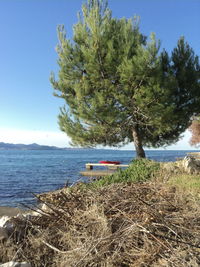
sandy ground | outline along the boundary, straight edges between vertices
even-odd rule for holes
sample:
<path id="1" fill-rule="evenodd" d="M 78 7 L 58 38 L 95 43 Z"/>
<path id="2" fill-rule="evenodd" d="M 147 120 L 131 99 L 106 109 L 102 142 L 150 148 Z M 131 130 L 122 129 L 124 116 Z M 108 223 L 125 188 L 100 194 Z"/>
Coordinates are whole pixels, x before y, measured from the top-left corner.
<path id="1" fill-rule="evenodd" d="M 15 216 L 20 213 L 24 213 L 24 210 L 22 210 L 18 208 L 12 207 L 1 206 L 0 209 L 0 217 L 5 216 Z"/>

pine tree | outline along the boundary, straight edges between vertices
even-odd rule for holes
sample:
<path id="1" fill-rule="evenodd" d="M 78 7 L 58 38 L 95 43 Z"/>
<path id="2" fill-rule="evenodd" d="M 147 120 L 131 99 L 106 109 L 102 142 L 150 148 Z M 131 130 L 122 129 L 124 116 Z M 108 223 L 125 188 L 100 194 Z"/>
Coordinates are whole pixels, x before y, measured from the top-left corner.
<path id="1" fill-rule="evenodd" d="M 52 73 L 51 81 L 55 91 L 55 95 L 64 99 L 67 105 L 61 109 L 59 117 L 60 128 L 70 136 L 74 145 L 93 146 L 100 144 L 107 146 L 119 146 L 134 141 L 137 157 L 145 157 L 143 146 L 150 147 L 158 147 L 175 143 L 189 125 L 191 116 L 196 112 L 200 98 L 200 93 L 198 80 L 199 74 L 199 66 L 198 59 L 187 43 L 181 37 L 170 58 L 166 51 L 159 53 L 160 45 L 153 33 L 149 39 L 139 32 L 138 18 L 128 19 L 121 19 L 113 18 L 105 0 L 89 0 L 82 7 L 82 13 L 79 13 L 78 21 L 74 28 L 72 41 L 66 38 L 65 30 L 63 26 L 58 27 L 59 44 L 57 50 L 59 58 L 58 63 L 60 68 L 57 81 Z"/>

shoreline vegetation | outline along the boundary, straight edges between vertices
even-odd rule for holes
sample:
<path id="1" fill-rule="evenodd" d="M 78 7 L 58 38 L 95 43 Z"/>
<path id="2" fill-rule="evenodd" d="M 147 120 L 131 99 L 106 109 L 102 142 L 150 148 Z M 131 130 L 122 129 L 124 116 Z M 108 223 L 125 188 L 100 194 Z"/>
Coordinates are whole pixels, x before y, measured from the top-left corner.
<path id="1" fill-rule="evenodd" d="M 29 207 L 34 210 L 38 209 L 38 215 L 12 217 L 11 221 L 15 226 L 14 231 L 10 233 L 9 238 L 0 242 L 0 262 L 4 263 L 13 260 L 19 262 L 27 262 L 36 267 L 47 266 L 63 267 L 68 266 L 84 267 L 89 266 L 103 267 L 154 266 L 176 267 L 183 266 L 200 266 L 199 252 L 200 248 L 200 175 L 196 173 L 187 173 L 182 166 L 182 161 L 167 163 L 160 163 L 144 159 L 134 160 L 130 167 L 125 170 L 120 170 L 111 176 L 102 178 L 87 184 L 81 183 L 52 192 L 37 195 L 38 202 L 43 205 L 39 207 Z"/>

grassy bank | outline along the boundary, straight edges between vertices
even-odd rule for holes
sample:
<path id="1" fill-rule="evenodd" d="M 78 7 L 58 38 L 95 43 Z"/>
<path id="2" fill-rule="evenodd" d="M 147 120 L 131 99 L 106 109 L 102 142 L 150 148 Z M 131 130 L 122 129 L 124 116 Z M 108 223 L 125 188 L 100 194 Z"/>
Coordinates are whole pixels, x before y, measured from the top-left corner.
<path id="1" fill-rule="evenodd" d="M 168 183 L 169 185 L 173 185 L 177 187 L 179 189 L 191 194 L 191 196 L 192 196 L 197 199 L 200 199 L 200 175 L 193 175 L 187 174 L 181 173 L 183 174 L 172 175 L 169 180 Z"/>
<path id="2" fill-rule="evenodd" d="M 197 176 L 190 176 L 190 182 L 187 175 L 182 173 L 168 173 L 162 170 L 162 166 L 158 163 L 146 160 L 137 160 L 126 170 L 118 172 L 110 177 L 106 177 L 87 185 L 83 184 L 76 185 L 72 188 L 65 188 L 56 193 L 44 194 L 39 197 L 40 202 L 47 204 L 42 216 L 29 218 L 26 224 L 18 218 L 18 227 L 15 233 L 1 248 L 0 261 L 4 262 L 12 259 L 31 262 L 33 266 L 39 267 L 43 266 L 70 267 L 74 266 L 81 267 L 91 266 L 102 267 L 126 267 L 163 266 L 167 267 L 174 266 L 200 266 L 200 260 L 199 254 L 200 248 L 200 212 L 198 195 L 200 183 Z"/>

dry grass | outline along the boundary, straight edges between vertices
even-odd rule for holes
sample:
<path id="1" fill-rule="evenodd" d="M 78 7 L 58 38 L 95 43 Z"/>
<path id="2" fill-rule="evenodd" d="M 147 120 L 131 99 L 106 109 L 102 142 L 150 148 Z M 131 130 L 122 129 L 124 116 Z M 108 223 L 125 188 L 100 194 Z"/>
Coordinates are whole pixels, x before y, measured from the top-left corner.
<path id="1" fill-rule="evenodd" d="M 15 250 L 10 254 L 15 255 L 14 259 L 31 262 L 34 267 L 48 266 L 63 267 L 87 267 L 91 266 L 98 267 L 126 267 L 163 266 L 167 267 L 196 266 L 200 266 L 200 209 L 198 203 L 193 202 L 185 195 L 177 194 L 175 187 L 167 187 L 162 184 L 150 182 L 148 183 L 139 183 L 115 184 L 93 190 L 85 188 L 80 185 L 74 187 L 71 191 L 64 190 L 54 194 L 45 194 L 40 197 L 40 201 L 45 202 L 49 208 L 45 215 L 29 220 L 26 225 L 26 231 L 21 235 L 20 240 L 17 245 L 16 238 L 9 238 Z"/>
<path id="2" fill-rule="evenodd" d="M 172 175 L 168 181 L 169 184 L 175 186 L 181 190 L 187 191 L 188 192 L 195 197 L 200 199 L 200 175 L 196 175 L 186 174 L 182 173 L 184 174 L 180 174 Z"/>

